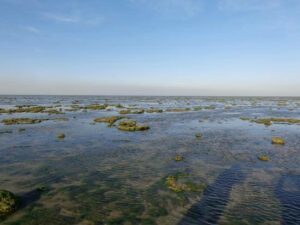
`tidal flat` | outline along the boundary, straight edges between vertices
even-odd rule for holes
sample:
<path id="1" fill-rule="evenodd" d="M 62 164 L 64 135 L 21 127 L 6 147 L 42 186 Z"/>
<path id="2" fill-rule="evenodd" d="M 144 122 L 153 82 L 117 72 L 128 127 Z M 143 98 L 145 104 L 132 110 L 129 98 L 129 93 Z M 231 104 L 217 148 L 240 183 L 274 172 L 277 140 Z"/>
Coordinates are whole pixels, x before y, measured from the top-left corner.
<path id="1" fill-rule="evenodd" d="M 258 97 L 144 97 L 90 96 L 0 96 L 0 225 L 111 225 L 115 224 L 170 225 L 178 224 L 183 225 L 195 224 L 242 225 L 256 224 L 261 225 L 300 225 L 300 98 Z M 281 143 L 274 143 L 274 138 L 281 139 Z"/>

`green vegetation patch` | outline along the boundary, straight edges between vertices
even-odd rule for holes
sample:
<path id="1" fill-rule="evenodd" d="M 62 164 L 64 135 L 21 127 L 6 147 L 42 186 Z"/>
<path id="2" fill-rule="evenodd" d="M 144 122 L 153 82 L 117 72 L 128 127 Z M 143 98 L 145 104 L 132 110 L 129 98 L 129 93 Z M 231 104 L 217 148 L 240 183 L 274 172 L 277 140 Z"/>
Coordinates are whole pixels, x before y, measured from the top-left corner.
<path id="1" fill-rule="evenodd" d="M 269 161 L 270 160 L 269 156 L 265 155 L 260 155 L 262 156 L 258 156 L 258 159 L 262 161 Z"/>
<path id="2" fill-rule="evenodd" d="M 103 117 L 94 119 L 94 122 L 97 123 L 107 123 L 110 125 L 108 126 L 112 126 L 116 121 L 126 118 L 125 117 L 119 116 L 112 116 L 110 117 Z"/>
<path id="3" fill-rule="evenodd" d="M 174 175 L 176 176 L 168 176 L 166 179 L 166 185 L 168 189 L 172 191 L 177 193 L 186 192 L 203 192 L 205 189 L 206 185 L 202 184 L 193 183 L 193 182 L 181 180 L 182 176 L 178 175 Z"/>
<path id="4" fill-rule="evenodd" d="M 0 122 L 3 123 L 6 125 L 10 125 L 27 124 L 33 124 L 40 123 L 45 120 L 48 120 L 46 119 L 40 119 L 24 118 L 11 118 L 7 119 L 4 119 Z"/>
<path id="5" fill-rule="evenodd" d="M 267 126 L 273 125 L 271 124 L 274 123 L 293 124 L 300 124 L 300 119 L 286 118 L 258 118 L 260 119 L 255 119 L 250 121 L 253 122 L 260 124 L 263 124 Z"/>
<path id="6" fill-rule="evenodd" d="M 170 108 L 165 111 L 170 112 L 187 112 L 192 110 L 189 108 Z"/>
<path id="7" fill-rule="evenodd" d="M 118 112 L 121 114 L 142 114 L 146 111 L 143 109 L 125 109 Z"/>
<path id="8" fill-rule="evenodd" d="M 164 111 L 162 109 L 150 108 L 151 109 L 147 109 L 146 112 L 149 113 L 161 113 Z"/>
<path id="9" fill-rule="evenodd" d="M 283 138 L 279 137 L 273 137 L 272 140 L 272 144 L 279 145 L 285 145 L 285 140 Z"/>
<path id="10" fill-rule="evenodd" d="M 4 217 L 14 212 L 18 209 L 19 205 L 19 200 L 17 196 L 16 196 L 12 193 L 8 191 L 4 190 L 0 190 L 0 218 L 3 217 Z"/>
<path id="11" fill-rule="evenodd" d="M 118 129 L 124 131 L 142 131 L 150 129 L 151 128 L 147 125 L 142 124 L 138 124 L 136 121 L 132 120 L 124 120 L 119 123 Z"/>

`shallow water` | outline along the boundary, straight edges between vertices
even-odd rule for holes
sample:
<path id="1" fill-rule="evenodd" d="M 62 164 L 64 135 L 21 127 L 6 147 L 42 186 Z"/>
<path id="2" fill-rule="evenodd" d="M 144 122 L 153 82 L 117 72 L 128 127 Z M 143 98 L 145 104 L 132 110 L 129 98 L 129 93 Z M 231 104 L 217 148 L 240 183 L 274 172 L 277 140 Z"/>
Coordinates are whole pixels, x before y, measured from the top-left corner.
<path id="1" fill-rule="evenodd" d="M 224 225 L 243 224 L 300 224 L 300 125 L 276 124 L 267 126 L 239 119 L 243 117 L 255 118 L 272 117 L 300 118 L 300 98 L 176 97 L 126 97 L 94 96 L 0 96 L 0 108 L 12 108 L 18 105 L 35 105 L 54 106 L 65 114 L 51 115 L 43 113 L 27 113 L 1 114 L 0 119 L 20 117 L 39 118 L 67 118 L 69 121 L 49 120 L 38 124 L 18 125 L 5 125 L 0 122 L 0 188 L 14 192 L 21 197 L 22 203 L 19 211 L 3 219 L 0 223 L 12 225 L 43 224 L 156 224 L 160 225 L 189 224 L 220 224 Z M 120 131 L 115 126 L 109 127 L 105 124 L 94 124 L 93 120 L 98 117 L 118 115 L 119 108 L 113 106 L 121 103 L 124 107 L 147 108 L 153 107 L 161 109 L 203 107 L 200 111 L 133 114 L 125 116 L 150 126 L 150 130 L 133 132 Z M 177 174 L 184 174 L 189 182 L 206 184 L 205 192 L 173 192 L 166 187 L 166 177 Z M 110 105 L 108 110 L 80 110 L 75 112 L 65 111 L 74 103 L 82 106 L 97 103 Z M 272 136 L 281 136 L 287 141 L 283 147 L 270 144 Z M 268 155 L 271 161 L 263 162 L 256 158 L 261 155 Z M 67 135 L 63 141 L 55 138 L 59 132 Z M 175 163 L 174 158 L 178 154 L 184 157 L 183 161 Z M 44 192 L 35 191 L 39 187 L 46 187 Z M 194 136 L 199 132 L 204 136 L 200 139 Z M 204 107 L 214 105 L 215 109 L 204 109 Z"/>

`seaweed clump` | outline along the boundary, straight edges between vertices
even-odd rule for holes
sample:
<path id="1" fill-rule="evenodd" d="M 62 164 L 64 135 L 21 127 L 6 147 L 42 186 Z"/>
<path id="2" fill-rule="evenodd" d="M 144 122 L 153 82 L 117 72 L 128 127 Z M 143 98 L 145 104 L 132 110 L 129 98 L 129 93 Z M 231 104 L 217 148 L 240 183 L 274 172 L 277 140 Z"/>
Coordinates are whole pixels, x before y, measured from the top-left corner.
<path id="1" fill-rule="evenodd" d="M 279 137 L 273 137 L 272 140 L 272 144 L 279 145 L 285 145 L 285 140 L 283 138 Z"/>
<path id="2" fill-rule="evenodd" d="M 40 119 L 24 118 L 11 118 L 7 119 L 2 119 L 4 120 L 0 121 L 6 125 L 10 125 L 25 124 L 33 124 L 40 123 L 44 120 L 47 120 L 45 119 Z"/>
<path id="3" fill-rule="evenodd" d="M 166 185 L 168 189 L 176 193 L 187 192 L 203 192 L 206 186 L 203 184 L 198 184 L 191 182 L 181 182 L 180 179 L 181 176 L 180 175 L 177 175 L 173 176 L 168 176 L 166 179 Z"/>
<path id="4" fill-rule="evenodd" d="M 0 218 L 3 217 L 4 217 L 13 213 L 18 209 L 19 205 L 19 200 L 17 196 L 16 196 L 12 193 L 6 190 L 0 190 Z"/>
<path id="5" fill-rule="evenodd" d="M 110 127 L 111 126 L 115 123 L 115 122 L 119 120 L 124 119 L 124 117 L 120 116 L 113 116 L 109 117 L 103 117 L 94 119 L 94 122 L 97 123 L 108 123 Z"/>
<path id="6" fill-rule="evenodd" d="M 151 128 L 147 125 L 139 124 L 135 121 L 133 120 L 124 120 L 119 123 L 118 129 L 124 131 L 142 131 L 150 129 Z"/>

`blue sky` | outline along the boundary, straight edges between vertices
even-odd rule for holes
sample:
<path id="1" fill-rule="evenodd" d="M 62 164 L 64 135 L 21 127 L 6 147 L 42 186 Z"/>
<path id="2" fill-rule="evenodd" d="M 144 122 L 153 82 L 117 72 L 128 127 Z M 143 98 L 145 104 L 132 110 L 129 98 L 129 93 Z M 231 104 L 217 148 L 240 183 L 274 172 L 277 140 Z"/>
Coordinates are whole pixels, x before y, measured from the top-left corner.
<path id="1" fill-rule="evenodd" d="M 150 95 L 300 95 L 300 0 L 63 0 L 0 0 L 0 94 L 41 94 Z"/>

